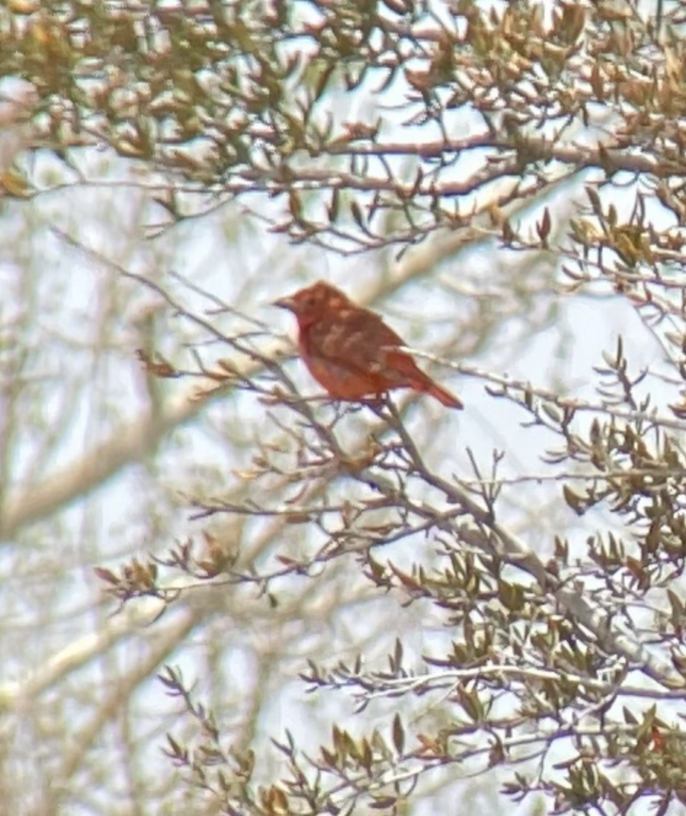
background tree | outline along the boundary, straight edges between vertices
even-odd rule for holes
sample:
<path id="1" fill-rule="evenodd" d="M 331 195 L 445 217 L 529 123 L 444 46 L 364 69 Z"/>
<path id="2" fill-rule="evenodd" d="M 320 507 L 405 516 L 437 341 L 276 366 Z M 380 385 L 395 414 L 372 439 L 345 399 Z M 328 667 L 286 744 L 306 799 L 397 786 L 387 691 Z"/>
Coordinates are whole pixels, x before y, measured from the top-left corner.
<path id="1" fill-rule="evenodd" d="M 455 795 L 486 812 L 512 808 L 615 813 L 679 810 L 684 795 L 683 704 L 684 416 L 683 180 L 684 22 L 681 4 L 595 3 L 234 2 L 171 6 L 145 3 L 34 3 L 17 0 L 0 10 L 0 183 L 3 189 L 0 321 L 0 528 L 3 545 L 2 803 L 8 812 L 287 813 L 454 811 Z M 431 350 L 432 374 L 454 386 L 468 407 L 460 417 L 426 400 L 401 396 L 375 410 L 312 399 L 313 385 L 289 353 L 271 301 L 320 276 L 342 285 L 359 302 L 377 307 L 413 346 Z"/>

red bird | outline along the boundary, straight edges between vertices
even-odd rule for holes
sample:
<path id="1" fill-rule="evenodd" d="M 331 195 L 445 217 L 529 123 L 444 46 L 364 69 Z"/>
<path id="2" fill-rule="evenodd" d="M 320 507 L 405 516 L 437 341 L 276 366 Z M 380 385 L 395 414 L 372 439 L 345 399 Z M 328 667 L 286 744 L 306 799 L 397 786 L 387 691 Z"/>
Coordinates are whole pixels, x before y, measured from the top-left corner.
<path id="1" fill-rule="evenodd" d="M 274 305 L 291 311 L 297 319 L 299 330 L 298 344 L 301 356 L 311 374 L 334 399 L 356 401 L 368 396 L 378 397 L 392 389 L 405 387 L 431 395 L 448 407 L 460 409 L 464 406 L 459 399 L 434 381 L 417 366 L 411 355 L 396 348 L 405 345 L 399 335 L 382 321 L 380 316 L 371 311 L 356 305 L 341 291 L 324 281 L 318 282 L 278 301 Z"/>

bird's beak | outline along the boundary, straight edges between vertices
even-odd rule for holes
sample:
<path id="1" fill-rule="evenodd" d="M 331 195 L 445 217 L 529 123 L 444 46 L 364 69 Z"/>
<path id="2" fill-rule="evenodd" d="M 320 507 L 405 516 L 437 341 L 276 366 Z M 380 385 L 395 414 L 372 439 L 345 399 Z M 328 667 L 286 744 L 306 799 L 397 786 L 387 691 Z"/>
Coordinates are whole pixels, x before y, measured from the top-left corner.
<path id="1" fill-rule="evenodd" d="M 295 299 L 292 297 L 285 297 L 277 300 L 273 302 L 274 306 L 288 310 L 295 313 L 296 307 Z"/>

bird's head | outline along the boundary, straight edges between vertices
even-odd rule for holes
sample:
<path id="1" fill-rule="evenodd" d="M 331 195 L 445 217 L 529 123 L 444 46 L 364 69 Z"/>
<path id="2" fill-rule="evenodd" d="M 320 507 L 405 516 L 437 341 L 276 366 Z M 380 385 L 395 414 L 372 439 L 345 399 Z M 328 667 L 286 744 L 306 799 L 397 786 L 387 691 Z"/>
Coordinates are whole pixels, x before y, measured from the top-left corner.
<path id="1" fill-rule="evenodd" d="M 343 307 L 349 305 L 349 300 L 342 292 L 333 286 L 323 281 L 319 281 L 309 287 L 301 289 L 290 296 L 275 301 L 274 305 L 291 311 L 296 317 L 300 325 L 309 325 L 329 315 L 333 315 Z"/>

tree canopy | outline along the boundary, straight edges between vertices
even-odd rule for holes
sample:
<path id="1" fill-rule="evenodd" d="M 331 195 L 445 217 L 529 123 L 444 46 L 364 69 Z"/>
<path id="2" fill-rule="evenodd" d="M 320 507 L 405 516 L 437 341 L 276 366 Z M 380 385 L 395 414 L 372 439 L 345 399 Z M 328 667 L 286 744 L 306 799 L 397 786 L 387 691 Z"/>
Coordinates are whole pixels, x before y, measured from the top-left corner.
<path id="1" fill-rule="evenodd" d="M 116 813 L 123 804 L 140 813 L 308 814 L 454 812 L 469 803 L 484 811 L 617 813 L 678 812 L 686 795 L 682 704 L 686 697 L 684 621 L 686 365 L 685 185 L 686 21 L 681 3 L 316 0 L 309 2 L 14 2 L 0 10 L 0 188 L 6 245 L 0 256 L 0 520 L 7 670 L 0 678 L 7 746 L 1 782 L 16 813 Z M 397 327 L 422 366 L 457 389 L 467 408 L 459 418 L 411 392 L 370 405 L 335 403 L 316 394 L 268 302 L 318 278 L 330 278 Z"/>

